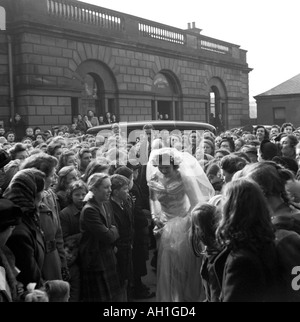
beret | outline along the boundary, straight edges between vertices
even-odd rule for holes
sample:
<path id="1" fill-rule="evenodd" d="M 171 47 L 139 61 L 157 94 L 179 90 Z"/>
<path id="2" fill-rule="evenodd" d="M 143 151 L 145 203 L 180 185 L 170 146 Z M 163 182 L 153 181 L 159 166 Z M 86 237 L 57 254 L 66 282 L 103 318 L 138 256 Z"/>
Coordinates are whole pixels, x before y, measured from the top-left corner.
<path id="1" fill-rule="evenodd" d="M 119 174 L 125 176 L 128 180 L 130 177 L 133 173 L 133 171 L 129 168 L 126 166 L 122 166 L 118 168 L 117 168 L 114 173 L 115 174 Z"/>

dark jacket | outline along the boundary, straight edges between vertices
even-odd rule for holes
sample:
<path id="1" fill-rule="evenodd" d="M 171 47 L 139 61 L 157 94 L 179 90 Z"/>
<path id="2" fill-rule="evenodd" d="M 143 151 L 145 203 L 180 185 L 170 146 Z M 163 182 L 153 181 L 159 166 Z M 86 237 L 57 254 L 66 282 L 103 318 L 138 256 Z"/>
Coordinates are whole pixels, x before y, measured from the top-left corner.
<path id="1" fill-rule="evenodd" d="M 205 252 L 200 272 L 201 277 L 206 296 L 205 302 L 221 302 L 222 281 L 223 277 L 223 272 L 226 260 L 229 253 L 229 249 L 225 249 L 220 251 Z"/>
<path id="2" fill-rule="evenodd" d="M 143 208 L 146 209 L 150 210 L 149 195 L 149 187 L 147 181 L 147 165 L 142 165 L 138 180 L 139 185 L 142 196 L 142 198 Z"/>
<path id="3" fill-rule="evenodd" d="M 116 254 L 118 265 L 118 269 L 120 276 L 120 280 L 123 281 L 128 280 L 132 275 L 132 250 L 134 230 L 133 229 L 133 217 L 131 205 L 128 203 L 124 203 L 123 209 L 115 202 L 111 199 L 110 201 L 113 209 L 114 219 L 117 228 L 119 233 L 119 237 L 115 243 L 117 250 Z"/>
<path id="4" fill-rule="evenodd" d="M 60 218 L 63 235 L 64 239 L 70 236 L 80 233 L 80 225 L 79 223 L 81 210 L 77 209 L 75 205 L 71 204 L 66 207 L 60 212 Z"/>
<path id="5" fill-rule="evenodd" d="M 293 267 L 300 266 L 300 211 L 286 204 L 281 207 L 277 211 L 277 215 L 272 218 L 272 222 L 276 229 L 275 236 L 276 234 L 276 250 L 278 255 L 281 280 L 282 284 L 281 287 L 281 301 L 286 302 L 300 302 L 300 295 L 299 291 L 292 289 L 293 281 L 296 276 L 292 274 Z"/>
<path id="6" fill-rule="evenodd" d="M 26 125 L 24 121 L 21 118 L 21 120 L 17 122 L 14 119 L 11 123 L 10 121 L 10 126 L 11 130 L 15 133 L 16 137 L 15 141 L 18 142 L 20 142 L 24 136 L 25 134 Z"/>
<path id="7" fill-rule="evenodd" d="M 56 245 L 56 241 L 55 237 L 56 231 L 56 227 L 53 223 L 53 214 L 51 210 L 45 206 L 40 206 L 40 216 L 41 226 L 43 230 L 44 234 L 45 244 L 45 254 L 44 263 L 42 271 L 43 273 L 43 277 L 47 280 L 55 280 L 62 279 L 61 270 L 61 263 L 58 251 Z"/>
<path id="8" fill-rule="evenodd" d="M 258 251 L 249 247 L 245 247 L 230 251 L 226 259 L 223 273 L 221 299 L 224 302 L 267 302 L 278 301 L 279 291 L 279 278 L 278 263 L 275 245 L 275 243 L 271 242 L 266 244 Z"/>
<path id="9" fill-rule="evenodd" d="M 116 246 L 131 245 L 132 245 L 133 241 L 133 216 L 132 209 L 128 202 L 124 203 L 123 209 L 115 202 L 111 199 L 110 200 L 112 206 L 114 217 L 114 221 L 119 233 L 119 237 L 116 241 Z"/>
<path id="10" fill-rule="evenodd" d="M 92 197 L 87 203 L 81 212 L 80 219 L 80 229 L 82 233 L 81 241 L 79 247 L 82 269 L 89 271 L 105 271 L 112 266 L 116 265 L 116 260 L 114 252 L 114 244 L 119 237 L 118 229 L 112 225 L 113 216 L 113 212 L 110 202 L 103 203 L 105 214 L 94 199 Z"/>
<path id="11" fill-rule="evenodd" d="M 133 254 L 133 258 L 136 272 L 140 270 L 139 267 L 143 271 L 142 276 L 147 274 L 146 268 L 145 261 L 149 259 L 149 238 L 148 219 L 150 222 L 151 216 L 150 211 L 146 210 L 143 206 L 142 195 L 141 190 L 139 185 L 134 180 L 133 188 L 131 189 L 131 193 L 136 199 L 134 208 L 133 212 L 134 224 L 134 231 Z M 146 217 L 148 212 L 148 218 Z"/>
<path id="12" fill-rule="evenodd" d="M 0 302 L 11 302 L 20 301 L 20 297 L 18 297 L 17 288 L 18 283 L 16 279 L 17 274 L 18 274 L 17 270 L 15 266 L 15 258 L 13 254 L 9 248 L 3 245 L 0 249 Z"/>
<path id="13" fill-rule="evenodd" d="M 104 202 L 102 208 L 93 197 L 87 203 L 83 209 L 80 216 L 80 228 L 82 233 L 82 237 L 79 246 L 79 254 L 81 266 L 82 292 L 83 301 L 92 302 L 102 302 L 113 301 L 116 297 L 120 296 L 121 288 L 117 266 L 117 262 L 114 250 L 114 242 L 118 239 L 119 235 L 116 227 L 112 225 L 113 215 L 113 211 L 109 202 Z"/>
<path id="14" fill-rule="evenodd" d="M 87 127 L 87 126 L 84 120 L 81 120 L 77 122 L 76 130 L 78 130 L 84 133 L 86 133 Z"/>
<path id="15" fill-rule="evenodd" d="M 60 260 L 62 268 L 66 268 L 67 264 L 64 248 L 63 238 L 60 220 L 60 209 L 57 196 L 52 189 L 48 189 L 43 192 L 42 202 L 40 209 L 44 215 L 48 213 L 50 215 L 49 211 L 52 213 L 50 217 L 49 216 L 45 217 L 47 222 L 51 218 L 51 228 L 49 223 L 44 225 L 41 220 L 42 226 L 43 231 L 44 229 L 45 235 L 46 240 L 55 240 L 56 248 L 59 255 Z M 48 239 L 47 235 L 50 237 Z M 48 234 L 49 230 L 49 236 Z"/>
<path id="16" fill-rule="evenodd" d="M 41 287 L 43 282 L 42 273 L 42 268 L 44 263 L 45 251 L 45 247 L 43 235 L 34 222 L 30 217 L 26 216 L 22 217 L 22 223 L 15 228 L 12 234 L 6 243 L 13 253 L 15 257 L 16 262 L 16 266 L 20 270 L 20 274 L 18 276 L 18 280 L 23 283 L 25 287 L 30 283 L 37 283 L 37 287 Z"/>
<path id="17" fill-rule="evenodd" d="M 67 191 L 63 190 L 59 190 L 61 191 L 56 192 L 57 200 L 60 209 L 63 209 L 68 206 L 67 193 Z"/>

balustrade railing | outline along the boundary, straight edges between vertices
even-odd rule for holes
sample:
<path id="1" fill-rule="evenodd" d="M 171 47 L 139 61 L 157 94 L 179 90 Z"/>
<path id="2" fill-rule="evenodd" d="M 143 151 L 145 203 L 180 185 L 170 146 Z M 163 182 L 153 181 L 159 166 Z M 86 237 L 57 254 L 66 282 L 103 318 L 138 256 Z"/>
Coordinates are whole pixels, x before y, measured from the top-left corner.
<path id="1" fill-rule="evenodd" d="M 184 30 L 141 18 L 78 1 L 74 0 L 44 0 L 47 5 L 47 14 L 54 17 L 71 21 L 76 22 L 80 24 L 91 25 L 122 33 L 122 39 L 125 35 L 130 39 L 135 39 L 140 42 L 149 42 L 145 38 L 171 43 L 178 45 L 184 49 L 184 47 L 200 51 L 205 55 L 212 53 L 218 54 L 230 58 L 240 59 L 241 61 L 246 62 L 246 57 L 244 51 L 239 49 L 239 46 L 216 39 L 205 36 L 194 30 Z"/>
<path id="2" fill-rule="evenodd" d="M 206 40 L 200 40 L 200 47 L 201 49 L 217 53 L 222 54 L 227 54 L 230 52 L 230 48 L 228 46 L 222 45 L 218 43 Z"/>
<path id="3" fill-rule="evenodd" d="M 76 2 L 60 0 L 47 0 L 47 9 L 49 14 L 55 16 L 63 18 L 68 20 L 72 20 L 83 23 L 95 25 L 105 28 L 117 30 L 123 30 L 124 28 L 121 17 L 113 14 L 100 7 L 99 8 L 82 3 L 78 1 Z"/>
<path id="4" fill-rule="evenodd" d="M 186 44 L 185 35 L 182 33 L 173 31 L 170 27 L 170 29 L 159 27 L 153 24 L 154 25 L 143 23 L 139 23 L 138 27 L 140 35 L 145 36 L 143 37 L 148 37 L 161 40 L 179 44 L 184 45 Z"/>

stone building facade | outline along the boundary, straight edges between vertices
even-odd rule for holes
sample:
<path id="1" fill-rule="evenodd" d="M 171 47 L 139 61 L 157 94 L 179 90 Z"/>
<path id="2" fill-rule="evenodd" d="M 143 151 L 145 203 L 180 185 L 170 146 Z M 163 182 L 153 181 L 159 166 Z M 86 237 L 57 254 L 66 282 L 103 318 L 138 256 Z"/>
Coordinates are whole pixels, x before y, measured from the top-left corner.
<path id="1" fill-rule="evenodd" d="M 115 114 L 120 121 L 156 119 L 159 114 L 168 114 L 170 119 L 202 121 L 207 122 L 212 111 L 215 115 L 220 114 L 226 126 L 230 128 L 239 126 L 242 118 L 249 118 L 249 71 L 245 51 L 236 45 L 202 35 L 200 30 L 193 25 L 184 30 L 103 8 L 72 0 L 3 0 L 6 16 L 6 30 L 0 32 L 0 118 L 5 122 L 17 112 L 23 115 L 29 125 L 49 128 L 54 125 L 71 124 L 72 118 L 79 113 L 85 115 L 90 108 L 98 116 L 108 112 Z"/>

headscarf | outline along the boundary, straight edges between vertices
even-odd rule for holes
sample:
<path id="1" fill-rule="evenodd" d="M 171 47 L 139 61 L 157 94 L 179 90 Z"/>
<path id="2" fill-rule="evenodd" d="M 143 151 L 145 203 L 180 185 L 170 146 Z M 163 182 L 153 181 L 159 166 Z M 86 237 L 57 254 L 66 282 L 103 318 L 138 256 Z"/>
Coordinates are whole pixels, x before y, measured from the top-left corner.
<path id="1" fill-rule="evenodd" d="M 9 162 L 4 168 L 5 177 L 2 186 L 1 186 L 3 191 L 5 191 L 9 184 L 10 184 L 11 180 L 14 176 L 19 170 L 21 163 L 22 162 L 18 159 L 17 159 Z"/>
<path id="2" fill-rule="evenodd" d="M 43 172 L 34 168 L 25 169 L 18 172 L 13 178 L 8 187 L 4 192 L 3 197 L 9 199 L 21 208 L 23 212 L 28 212 L 32 211 L 36 209 L 35 200 L 37 194 L 43 190 L 44 186 L 44 180 L 45 176 Z"/>

